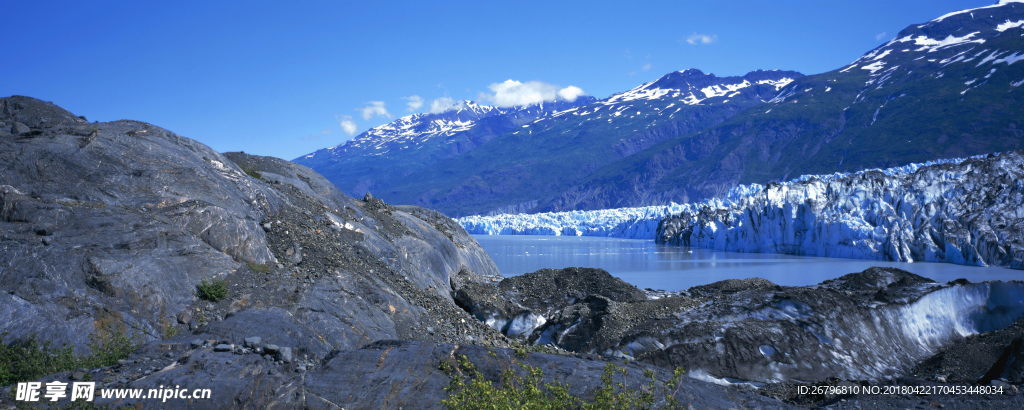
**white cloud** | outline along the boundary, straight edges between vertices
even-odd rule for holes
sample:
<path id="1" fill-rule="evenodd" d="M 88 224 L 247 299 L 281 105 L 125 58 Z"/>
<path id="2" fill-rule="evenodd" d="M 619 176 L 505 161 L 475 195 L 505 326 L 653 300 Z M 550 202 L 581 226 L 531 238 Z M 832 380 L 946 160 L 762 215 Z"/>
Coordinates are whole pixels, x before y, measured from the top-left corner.
<path id="1" fill-rule="evenodd" d="M 648 63 L 645 63 L 640 69 L 641 71 L 646 72 L 651 70 L 652 68 L 652 64 Z"/>
<path id="2" fill-rule="evenodd" d="M 381 101 L 369 101 L 366 106 L 360 109 L 363 120 L 369 120 L 374 117 L 381 116 L 386 118 L 390 118 L 391 114 L 387 111 L 385 102 Z"/>
<path id="3" fill-rule="evenodd" d="M 351 116 L 347 115 L 342 116 L 336 116 L 339 126 L 343 132 L 350 136 L 355 135 L 358 129 L 357 124 L 353 121 Z"/>
<path id="4" fill-rule="evenodd" d="M 431 102 L 429 112 L 432 113 L 439 113 L 454 108 L 457 104 L 455 100 L 449 97 L 442 97 L 435 99 Z"/>
<path id="5" fill-rule="evenodd" d="M 559 99 L 573 101 L 580 96 L 586 95 L 582 89 L 571 85 L 564 88 L 556 85 L 537 81 L 522 82 L 510 79 L 489 85 L 490 93 L 481 93 L 480 100 L 502 107 L 528 105 L 543 102 L 554 101 Z"/>
<path id="6" fill-rule="evenodd" d="M 881 32 L 875 35 L 875 39 L 876 41 L 880 41 L 887 38 L 888 37 L 888 33 L 886 32 Z"/>
<path id="7" fill-rule="evenodd" d="M 423 98 L 418 95 L 411 95 L 403 98 L 406 102 L 408 112 L 414 112 L 420 109 L 424 104 Z"/>
<path id="8" fill-rule="evenodd" d="M 481 92 L 478 96 L 478 102 L 491 105 L 503 107 L 529 105 L 543 102 L 560 101 L 573 101 L 588 94 L 581 88 L 573 85 L 562 87 L 558 85 L 537 81 L 522 82 L 510 79 L 498 83 L 493 83 L 488 86 L 490 92 Z M 412 112 L 425 108 L 426 113 L 439 113 L 460 107 L 465 103 L 446 96 L 441 97 L 431 100 L 428 105 L 423 98 L 417 95 L 411 95 L 403 98 L 407 103 L 407 109 Z M 367 115 L 365 110 L 372 107 L 372 103 L 364 109 L 364 119 Z"/>
<path id="9" fill-rule="evenodd" d="M 579 97 L 585 95 L 585 92 L 581 88 L 574 86 L 570 85 L 557 91 L 558 96 L 562 99 L 570 102 L 575 101 Z"/>
<path id="10" fill-rule="evenodd" d="M 684 40 L 691 45 L 705 45 L 713 43 L 717 41 L 717 34 L 708 34 L 694 33 L 690 35 Z"/>

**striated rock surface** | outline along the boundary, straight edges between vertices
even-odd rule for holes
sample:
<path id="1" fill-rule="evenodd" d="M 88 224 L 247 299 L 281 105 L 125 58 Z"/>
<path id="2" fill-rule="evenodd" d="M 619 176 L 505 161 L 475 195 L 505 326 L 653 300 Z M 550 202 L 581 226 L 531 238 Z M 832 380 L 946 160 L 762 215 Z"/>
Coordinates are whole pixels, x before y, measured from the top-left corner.
<path id="1" fill-rule="evenodd" d="M 419 328 L 433 312 L 426 312 L 420 302 L 430 300 L 459 314 L 448 295 L 452 276 L 462 270 L 491 276 L 498 272 L 484 252 L 460 230 L 438 231 L 436 218 L 419 218 L 426 211 L 403 211 L 379 202 L 353 201 L 309 169 L 281 160 L 238 153 L 221 155 L 192 140 L 141 122 L 88 123 L 53 105 L 28 98 L 14 97 L 0 100 L 4 124 L 25 123 L 31 130 L 0 139 L 2 229 L 0 233 L 0 313 L 8 339 L 33 335 L 84 350 L 97 328 L 107 326 L 155 340 L 169 328 L 197 329 L 209 324 L 230 328 L 236 322 L 294 322 L 311 350 L 354 348 L 381 338 L 431 338 Z M 216 303 L 201 301 L 194 295 L 197 283 L 222 278 L 230 284 L 229 300 Z M 226 316 L 242 312 L 263 320 L 240 320 Z M 177 323 L 185 312 L 192 320 Z M 459 341 L 458 331 L 446 333 Z"/>

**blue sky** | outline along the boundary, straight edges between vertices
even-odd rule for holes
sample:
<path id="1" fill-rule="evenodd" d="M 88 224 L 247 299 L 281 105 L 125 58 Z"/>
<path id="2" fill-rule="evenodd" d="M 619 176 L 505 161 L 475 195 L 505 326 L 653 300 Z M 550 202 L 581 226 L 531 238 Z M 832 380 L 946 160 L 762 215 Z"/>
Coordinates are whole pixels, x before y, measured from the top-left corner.
<path id="1" fill-rule="evenodd" d="M 0 0 L 6 35 L 0 46 L 0 95 L 26 95 L 51 101 L 91 120 L 134 119 L 149 122 L 200 141 L 220 151 L 237 151 L 291 158 L 350 139 L 349 132 L 357 132 L 409 113 L 409 96 L 419 96 L 424 104 L 413 111 L 426 111 L 436 99 L 495 99 L 494 85 L 511 80 L 556 90 L 572 85 L 600 98 L 654 79 L 667 72 L 693 67 L 720 75 L 741 74 L 754 69 L 789 69 L 811 74 L 838 68 L 895 35 L 902 28 L 952 11 L 992 4 L 995 0 L 721 1 L 488 1 L 342 2 L 334 1 L 216 2 L 74 1 L 30 1 Z"/>

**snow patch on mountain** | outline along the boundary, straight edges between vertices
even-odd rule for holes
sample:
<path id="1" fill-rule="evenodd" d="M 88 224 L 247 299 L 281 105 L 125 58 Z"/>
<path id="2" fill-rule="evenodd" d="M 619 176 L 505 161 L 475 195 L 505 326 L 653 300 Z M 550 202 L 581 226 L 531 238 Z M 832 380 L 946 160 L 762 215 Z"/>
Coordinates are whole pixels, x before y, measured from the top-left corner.
<path id="1" fill-rule="evenodd" d="M 948 13 L 937 18 L 932 20 L 932 22 L 940 22 L 948 18 L 953 16 L 967 13 L 971 13 L 979 10 L 988 9 L 1002 6 L 1013 3 L 1024 3 L 1024 0 L 1000 0 L 997 4 L 962 10 Z"/>
<path id="2" fill-rule="evenodd" d="M 860 67 L 861 69 L 870 71 L 873 74 L 882 69 L 886 66 L 884 61 L 877 61 L 870 64 Z"/>
<path id="3" fill-rule="evenodd" d="M 953 46 L 971 43 L 983 44 L 986 40 L 982 38 L 975 38 L 981 31 L 975 31 L 962 36 L 949 35 L 941 39 L 934 39 L 923 35 L 913 36 L 906 36 L 895 41 L 898 43 L 913 42 L 913 44 L 921 47 L 913 51 L 925 51 L 930 53 L 935 52 L 943 48 Z"/>
<path id="4" fill-rule="evenodd" d="M 1019 28 L 1024 27 L 1024 20 L 1010 21 L 1012 20 L 1006 20 L 1005 22 L 1000 24 L 996 26 L 996 31 L 1002 32 L 1014 28 Z"/>
<path id="5" fill-rule="evenodd" d="M 784 77 L 779 79 L 775 80 L 770 79 L 760 80 L 755 83 L 759 84 L 763 84 L 772 86 L 777 91 L 781 89 L 794 81 L 794 78 Z"/>
<path id="6" fill-rule="evenodd" d="M 718 84 L 702 88 L 700 91 L 704 94 L 706 98 L 711 98 L 729 94 L 743 88 L 749 87 L 752 84 L 748 81 L 744 80 L 743 82 L 734 84 Z"/>
<path id="7" fill-rule="evenodd" d="M 671 93 L 674 97 L 678 98 L 681 93 L 668 89 L 653 88 L 649 87 L 650 83 L 647 83 L 625 92 L 614 95 L 605 101 L 608 103 L 615 103 L 646 99 L 645 100 L 659 99 Z"/>
<path id="8" fill-rule="evenodd" d="M 995 60 L 991 63 L 994 65 L 1004 63 L 1010 65 L 1014 63 L 1019 61 L 1024 60 L 1024 54 L 1015 52 L 1015 53 L 1006 56 Z"/>

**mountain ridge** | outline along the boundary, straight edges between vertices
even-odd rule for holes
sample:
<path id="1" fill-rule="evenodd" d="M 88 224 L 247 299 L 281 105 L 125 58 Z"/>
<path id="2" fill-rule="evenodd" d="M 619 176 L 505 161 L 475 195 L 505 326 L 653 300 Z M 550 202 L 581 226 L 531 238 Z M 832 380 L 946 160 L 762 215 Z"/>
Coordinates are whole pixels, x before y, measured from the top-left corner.
<path id="1" fill-rule="evenodd" d="M 1019 103 L 1024 97 L 1024 60 L 1024 3 L 1002 2 L 995 5 L 949 13 L 927 22 L 907 26 L 893 39 L 879 45 L 847 65 L 828 72 L 807 76 L 785 71 L 754 71 L 741 76 L 719 77 L 694 69 L 676 71 L 608 98 L 554 112 L 508 130 L 478 138 L 470 131 L 458 131 L 455 138 L 466 138 L 471 149 L 432 149 L 444 155 L 398 154 L 373 157 L 337 157 L 321 163 L 297 160 L 321 172 L 344 190 L 356 195 L 371 191 L 382 198 L 439 209 L 453 216 L 484 214 L 604 209 L 690 202 L 719 195 L 738 184 L 786 180 L 794 176 L 890 166 L 945 157 L 962 157 L 1024 148 L 1024 111 Z"/>
<path id="2" fill-rule="evenodd" d="M 761 103 L 775 96 L 778 90 L 802 74 L 791 71 L 753 71 L 742 76 L 719 77 L 692 69 L 669 73 L 656 80 L 602 99 L 579 100 L 572 106 L 548 106 L 555 110 L 536 116 L 512 129 L 506 127 L 504 134 L 489 132 L 502 127 L 488 127 L 486 123 L 460 124 L 464 127 L 451 138 L 464 142 L 468 149 L 451 149 L 459 142 L 441 141 L 431 135 L 419 134 L 417 147 L 391 155 L 368 154 L 347 148 L 364 145 L 370 141 L 382 141 L 393 137 L 374 138 L 380 133 L 371 130 L 332 152 L 322 150 L 295 160 L 319 171 L 347 192 L 370 192 L 396 202 L 427 204 L 451 214 L 473 213 L 454 208 L 462 197 L 485 198 L 499 192 L 493 209 L 511 209 L 519 205 L 529 208 L 530 199 L 524 195 L 542 185 L 554 196 L 556 187 L 581 180 L 587 171 L 599 168 L 603 162 L 626 157 L 673 135 L 691 132 L 717 123 L 748 106 Z M 421 115 L 407 117 L 376 129 L 389 130 L 421 128 L 411 121 L 435 117 Z M 538 173 L 561 176 L 563 181 L 531 180 Z M 547 156 L 534 155 L 539 146 Z M 534 181 L 523 185 L 514 181 Z"/>
<path id="3" fill-rule="evenodd" d="M 619 163 L 609 164 L 590 179 L 553 200 L 539 204 L 538 210 L 593 209 L 686 202 L 721 194 L 736 184 L 785 180 L 796 175 L 884 167 L 945 157 L 959 157 L 1024 148 L 1024 112 L 1018 102 L 1024 97 L 1024 65 L 1013 65 L 1024 51 L 1024 30 L 1006 23 L 1024 19 L 1024 3 L 1007 3 L 973 12 L 950 14 L 940 20 L 907 27 L 894 39 L 879 46 L 843 68 L 794 80 L 764 106 L 751 108 L 711 129 L 667 140 Z M 631 189 L 608 189 L 622 185 Z"/>

